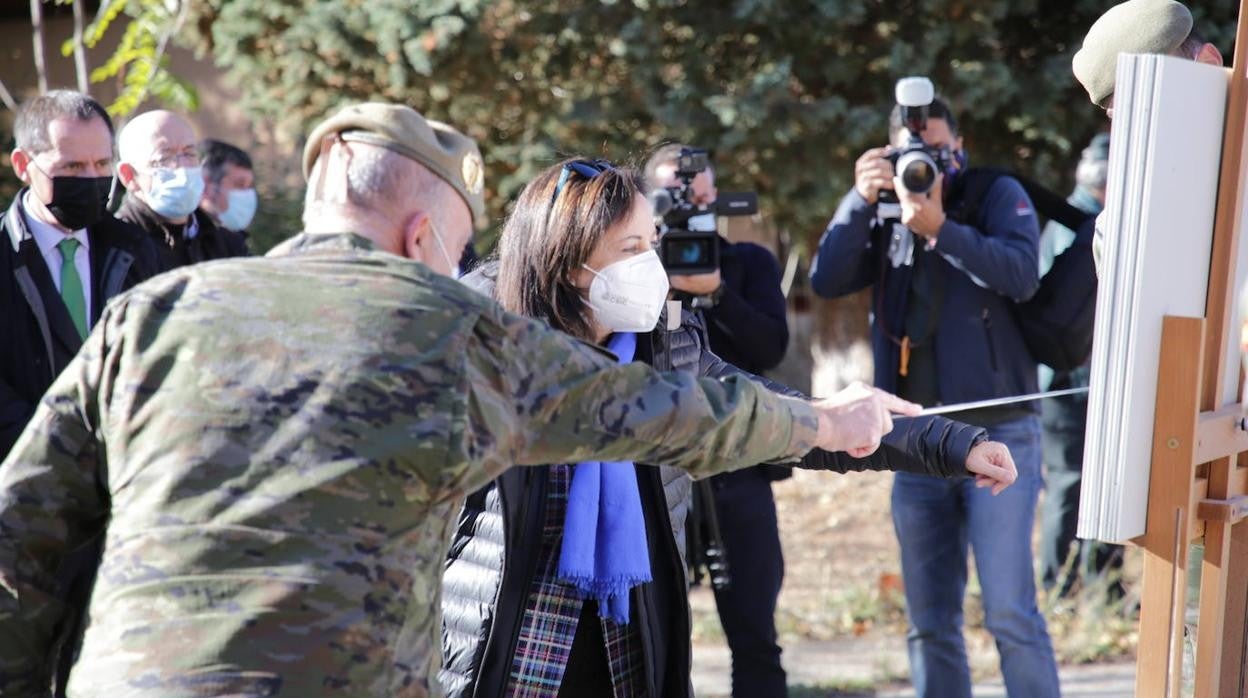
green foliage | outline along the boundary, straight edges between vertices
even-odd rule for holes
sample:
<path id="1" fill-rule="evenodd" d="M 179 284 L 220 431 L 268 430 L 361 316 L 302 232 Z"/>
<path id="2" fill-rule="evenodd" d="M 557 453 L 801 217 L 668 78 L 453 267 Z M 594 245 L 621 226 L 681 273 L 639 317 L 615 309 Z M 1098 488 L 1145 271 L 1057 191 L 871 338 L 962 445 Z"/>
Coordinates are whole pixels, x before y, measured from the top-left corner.
<path id="1" fill-rule="evenodd" d="M 1108 6 L 1104 0 L 1072 0 L 1059 4 L 1025 0 L 646 0 L 421 0 L 205 0 L 194 23 L 200 40 L 241 89 L 245 108 L 300 133 L 340 104 L 373 98 L 407 103 L 431 117 L 451 122 L 479 140 L 485 154 L 492 217 L 498 221 L 506 203 L 536 171 L 569 152 L 639 159 L 665 139 L 692 142 L 718 150 L 721 189 L 756 188 L 766 209 L 795 235 L 812 241 L 852 180 L 852 163 L 864 149 L 884 143 L 894 81 L 905 75 L 928 74 L 959 113 L 972 162 L 1010 166 L 1059 189 L 1067 187 L 1079 149 L 1107 123 L 1070 75 L 1070 60 L 1088 26 Z M 1230 49 L 1235 3 L 1202 2 L 1197 21 L 1225 52 Z"/>
<path id="2" fill-rule="evenodd" d="M 193 86 L 168 71 L 169 58 L 163 51 L 163 46 L 178 29 L 180 2 L 169 3 L 164 0 L 104 0 L 96 17 L 84 30 L 83 42 L 87 48 L 94 48 L 114 22 L 124 14 L 129 20 L 119 45 L 105 63 L 90 72 L 90 81 L 94 83 L 116 80 L 121 88 L 117 97 L 107 108 L 112 117 L 122 117 L 134 112 L 150 95 L 174 110 L 192 111 L 198 108 L 198 94 Z M 73 53 L 73 39 L 63 42 L 61 52 L 65 57 Z M 57 0 L 66 5 L 73 0 Z"/>

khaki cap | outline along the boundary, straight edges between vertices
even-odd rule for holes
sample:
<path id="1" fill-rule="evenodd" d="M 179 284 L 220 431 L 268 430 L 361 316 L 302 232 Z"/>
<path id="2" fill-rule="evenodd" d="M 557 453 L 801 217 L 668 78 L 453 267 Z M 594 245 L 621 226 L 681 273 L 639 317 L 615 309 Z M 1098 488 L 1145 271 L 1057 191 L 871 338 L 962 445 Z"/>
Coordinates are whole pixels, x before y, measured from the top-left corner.
<path id="1" fill-rule="evenodd" d="M 364 103 L 344 108 L 317 126 L 310 134 L 303 153 L 303 172 L 306 180 L 320 152 L 323 138 L 338 133 L 343 140 L 365 143 L 384 148 L 420 163 L 453 187 L 467 203 L 477 228 L 481 229 L 488 224 L 483 197 L 484 167 L 476 142 L 446 124 L 425 118 L 413 109 L 400 105 L 381 103 Z"/>
<path id="2" fill-rule="evenodd" d="M 1072 66 L 1075 77 L 1087 91 L 1092 102 L 1103 107 L 1114 92 L 1118 55 L 1122 53 L 1135 54 L 1173 54 L 1186 39 L 1193 28 L 1193 18 L 1187 7 L 1173 0 L 1128 0 L 1109 9 L 1090 28 L 1079 51 L 1074 55 Z"/>

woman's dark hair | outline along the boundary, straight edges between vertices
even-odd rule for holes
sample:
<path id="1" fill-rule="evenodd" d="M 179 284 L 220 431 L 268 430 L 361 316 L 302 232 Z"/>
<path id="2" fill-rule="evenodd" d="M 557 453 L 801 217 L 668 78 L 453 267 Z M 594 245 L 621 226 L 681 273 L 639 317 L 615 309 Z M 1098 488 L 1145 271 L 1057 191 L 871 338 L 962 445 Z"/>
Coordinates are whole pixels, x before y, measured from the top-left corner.
<path id="1" fill-rule="evenodd" d="M 571 167 L 562 187 L 556 188 L 568 162 L 587 162 L 573 159 L 563 162 L 542 172 L 524 188 L 505 224 L 498 245 L 499 270 L 495 296 L 504 308 L 511 312 L 544 320 L 553 327 L 587 341 L 593 341 L 591 313 L 579 289 L 573 284 L 573 276 L 589 259 L 595 247 L 611 227 L 628 220 L 638 197 L 644 196 L 644 180 L 640 172 L 631 168 L 606 169 L 592 178 Z"/>

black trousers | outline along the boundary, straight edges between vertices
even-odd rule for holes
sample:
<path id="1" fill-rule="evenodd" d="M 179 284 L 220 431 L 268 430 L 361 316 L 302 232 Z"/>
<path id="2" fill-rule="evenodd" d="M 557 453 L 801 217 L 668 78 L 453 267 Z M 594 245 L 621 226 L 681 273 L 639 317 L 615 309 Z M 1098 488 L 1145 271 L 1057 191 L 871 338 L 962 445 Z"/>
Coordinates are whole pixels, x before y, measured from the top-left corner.
<path id="1" fill-rule="evenodd" d="M 611 698 L 614 694 L 609 662 L 606 652 L 606 643 L 602 630 L 597 601 L 587 600 L 583 605 L 562 681 L 558 694 L 559 698 Z"/>
<path id="2" fill-rule="evenodd" d="M 761 468 L 751 468 L 712 478 L 719 524 L 731 576 L 731 584 L 726 590 L 715 589 L 717 608 L 732 656 L 732 684 L 734 698 L 777 698 L 787 695 L 786 675 L 781 663 L 781 649 L 778 644 L 775 617 L 777 602 L 783 579 L 783 560 L 771 483 Z"/>

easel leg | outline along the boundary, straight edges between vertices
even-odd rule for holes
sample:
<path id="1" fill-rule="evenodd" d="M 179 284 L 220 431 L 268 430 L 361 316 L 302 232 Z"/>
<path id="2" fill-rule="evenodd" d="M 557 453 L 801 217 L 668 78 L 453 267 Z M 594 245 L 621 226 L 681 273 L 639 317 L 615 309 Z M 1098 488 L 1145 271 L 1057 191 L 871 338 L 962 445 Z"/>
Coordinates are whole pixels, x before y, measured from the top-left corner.
<path id="1" fill-rule="evenodd" d="M 1183 645 L 1184 598 L 1187 581 L 1187 565 L 1189 545 L 1185 535 L 1186 520 L 1175 531 L 1179 544 L 1165 553 L 1145 547 L 1136 684 L 1137 698 L 1169 698 L 1179 696 Z"/>
<path id="2" fill-rule="evenodd" d="M 1230 528 L 1230 542 L 1227 560 L 1227 594 L 1225 610 L 1225 625 L 1222 642 L 1221 683 L 1222 695 L 1235 696 L 1248 696 L 1248 521 L 1241 521 Z"/>
<path id="3" fill-rule="evenodd" d="M 1194 451 L 1199 380 L 1202 372 L 1203 319 L 1169 317 L 1164 318 L 1158 376 L 1157 408 L 1155 414 L 1146 534 L 1138 542 L 1144 551 L 1144 568 L 1137 667 L 1136 694 L 1139 698 L 1178 698 L 1182 673 L 1183 630 L 1188 561 L 1194 505 Z"/>

